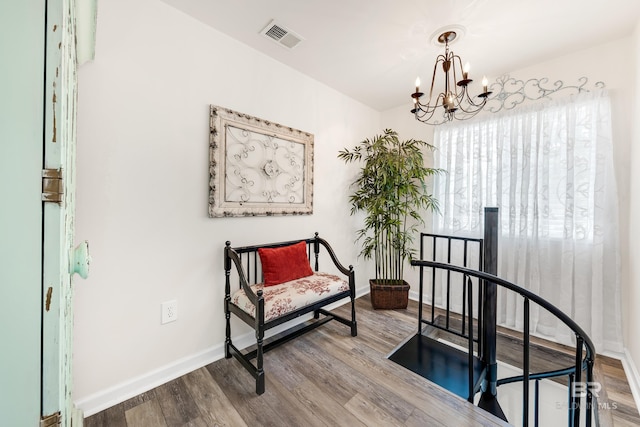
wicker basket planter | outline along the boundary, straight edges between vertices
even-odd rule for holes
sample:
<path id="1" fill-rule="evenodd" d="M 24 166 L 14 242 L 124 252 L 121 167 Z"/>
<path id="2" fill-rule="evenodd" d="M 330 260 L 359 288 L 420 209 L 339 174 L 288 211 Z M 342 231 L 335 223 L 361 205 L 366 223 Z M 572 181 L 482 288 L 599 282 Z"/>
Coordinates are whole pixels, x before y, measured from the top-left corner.
<path id="1" fill-rule="evenodd" d="M 385 280 L 379 283 L 374 279 L 370 279 L 370 296 L 373 309 L 406 309 L 408 304 L 408 296 L 410 285 L 405 281 L 393 281 Z"/>

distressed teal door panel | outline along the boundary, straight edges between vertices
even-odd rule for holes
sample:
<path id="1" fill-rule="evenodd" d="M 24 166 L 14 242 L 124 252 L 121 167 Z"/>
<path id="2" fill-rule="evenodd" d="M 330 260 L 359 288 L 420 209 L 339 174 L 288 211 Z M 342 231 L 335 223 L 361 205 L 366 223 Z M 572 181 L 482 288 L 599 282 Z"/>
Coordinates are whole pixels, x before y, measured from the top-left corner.
<path id="1" fill-rule="evenodd" d="M 61 170 L 63 192 L 60 203 L 45 203 L 43 207 L 43 297 L 50 303 L 45 306 L 43 313 L 42 340 L 42 414 L 46 417 L 60 411 L 60 426 L 81 425 L 81 418 L 73 420 L 74 415 L 78 415 L 72 406 L 72 368 L 73 290 L 71 280 L 71 255 L 74 243 L 76 104 L 76 77 L 77 73 L 75 21 L 75 0 L 49 0 L 47 4 L 45 106 L 44 135 L 44 167 L 49 170 Z"/>
<path id="2" fill-rule="evenodd" d="M 40 420 L 41 392 L 40 364 L 41 358 L 41 312 L 43 303 L 41 291 L 42 213 L 41 204 L 42 136 L 43 109 L 45 2 L 38 0 L 5 0 L 0 7 L 0 51 L 2 55 L 0 69 L 2 101 L 0 105 L 0 299 L 2 306 L 0 313 L 0 340 L 2 348 L 0 356 L 0 424 L 4 426 L 37 426 Z"/>

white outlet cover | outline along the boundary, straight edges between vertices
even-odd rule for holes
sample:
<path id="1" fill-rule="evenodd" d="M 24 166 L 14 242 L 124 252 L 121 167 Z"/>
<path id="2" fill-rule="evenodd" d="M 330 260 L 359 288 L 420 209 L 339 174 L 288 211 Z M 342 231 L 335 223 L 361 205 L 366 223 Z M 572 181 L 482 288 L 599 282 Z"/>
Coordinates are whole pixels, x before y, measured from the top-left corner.
<path id="1" fill-rule="evenodd" d="M 163 302 L 161 305 L 161 324 L 169 323 L 177 320 L 178 314 L 177 300 L 173 300 L 171 301 Z"/>

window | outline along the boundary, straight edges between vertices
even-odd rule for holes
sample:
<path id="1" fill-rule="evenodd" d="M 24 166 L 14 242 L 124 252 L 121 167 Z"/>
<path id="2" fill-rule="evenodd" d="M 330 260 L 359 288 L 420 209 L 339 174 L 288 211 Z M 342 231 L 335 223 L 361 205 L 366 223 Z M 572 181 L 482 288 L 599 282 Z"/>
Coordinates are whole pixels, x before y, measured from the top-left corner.
<path id="1" fill-rule="evenodd" d="M 436 166 L 449 172 L 437 177 L 434 192 L 440 204 L 441 215 L 434 215 L 434 233 L 481 236 L 484 206 L 496 206 L 500 209 L 501 233 L 499 249 L 498 275 L 538 294 L 573 318 L 591 337 L 599 351 L 603 349 L 618 351 L 622 349 L 620 305 L 618 222 L 618 201 L 613 169 L 610 102 L 605 91 L 597 91 L 510 112 L 506 114 L 487 114 L 478 120 L 448 124 L 437 128 L 434 135 Z M 533 315 L 532 331 L 570 345 L 572 337 L 557 321 L 541 312 Z M 499 322 L 504 326 L 521 328 L 522 306 L 499 296 Z"/>
<path id="2" fill-rule="evenodd" d="M 448 171 L 448 175 L 441 176 L 435 190 L 444 215 L 436 216 L 436 231 L 453 233 L 478 233 L 482 224 L 482 211 L 485 206 L 497 206 L 501 208 L 502 235 L 516 237 L 592 240 L 596 231 L 595 220 L 598 198 L 604 197 L 604 171 L 602 147 L 597 138 L 604 138 L 610 146 L 610 137 L 605 137 L 601 128 L 611 126 L 601 120 L 601 99 L 590 97 L 527 110 L 479 121 L 438 128 L 435 134 L 435 143 L 439 150 L 436 155 L 438 166 Z"/>

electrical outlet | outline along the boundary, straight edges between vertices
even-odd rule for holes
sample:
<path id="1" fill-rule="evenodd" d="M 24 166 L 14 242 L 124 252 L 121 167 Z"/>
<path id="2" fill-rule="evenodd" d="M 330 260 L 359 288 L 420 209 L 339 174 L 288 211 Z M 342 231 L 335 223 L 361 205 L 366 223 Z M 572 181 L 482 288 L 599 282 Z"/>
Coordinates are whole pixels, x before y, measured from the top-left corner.
<path id="1" fill-rule="evenodd" d="M 161 304 L 161 324 L 165 324 L 177 320 L 178 314 L 177 300 L 171 300 L 173 301 L 168 301 Z"/>

